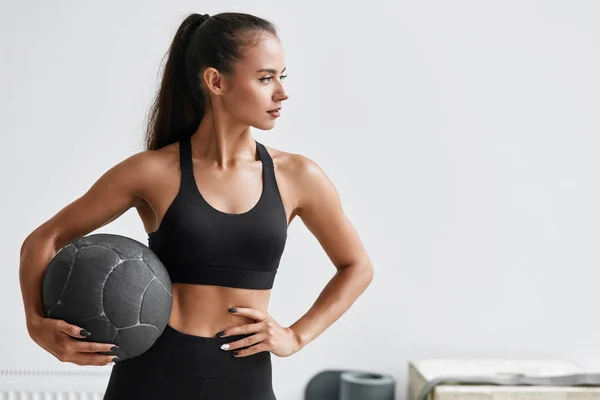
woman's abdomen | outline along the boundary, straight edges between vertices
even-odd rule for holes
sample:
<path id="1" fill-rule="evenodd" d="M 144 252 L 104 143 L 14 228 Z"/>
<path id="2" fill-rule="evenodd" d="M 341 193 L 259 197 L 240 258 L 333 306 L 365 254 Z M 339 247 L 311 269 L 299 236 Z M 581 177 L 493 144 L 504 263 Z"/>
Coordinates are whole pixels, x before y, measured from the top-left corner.
<path id="1" fill-rule="evenodd" d="M 250 307 L 266 314 L 271 290 L 265 290 L 245 289 L 203 285 L 172 283 L 173 305 L 169 321 L 169 325 L 182 332 L 203 337 L 213 337 L 219 332 L 232 327 L 255 323 L 255 320 L 227 311 L 232 307 Z"/>

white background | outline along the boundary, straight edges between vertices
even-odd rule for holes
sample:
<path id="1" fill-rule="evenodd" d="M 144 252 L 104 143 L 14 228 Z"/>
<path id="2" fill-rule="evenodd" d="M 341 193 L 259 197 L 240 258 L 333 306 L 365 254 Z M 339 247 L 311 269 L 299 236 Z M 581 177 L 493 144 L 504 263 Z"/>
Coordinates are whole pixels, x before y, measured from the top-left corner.
<path id="1" fill-rule="evenodd" d="M 305 155 L 320 164 L 340 193 L 345 211 L 359 233 L 375 266 L 374 282 L 347 313 L 305 349 L 289 358 L 273 357 L 274 389 L 280 399 L 299 400 L 309 378 L 323 369 L 358 369 L 393 374 L 398 381 L 398 396 L 405 397 L 408 361 L 430 357 L 559 359 L 597 366 L 599 358 L 598 321 L 600 242 L 599 130 L 600 126 L 600 1 L 440 1 L 348 2 L 146 1 L 142 2 L 4 1 L 0 4 L 0 134 L 2 138 L 0 165 L 1 254 L 0 305 L 1 325 L 0 368 L 70 368 L 36 345 L 27 335 L 18 277 L 20 245 L 28 233 L 85 192 L 107 169 L 142 149 L 145 116 L 158 82 L 158 67 L 179 24 L 188 13 L 250 12 L 275 22 L 286 52 L 288 100 L 273 131 L 253 131 L 255 138 L 268 146 Z M 293 223 L 272 294 L 270 313 L 283 325 L 291 325 L 306 312 L 336 270 L 299 218 Z M 146 243 L 147 237 L 134 209 L 97 232 L 119 233 Z"/>

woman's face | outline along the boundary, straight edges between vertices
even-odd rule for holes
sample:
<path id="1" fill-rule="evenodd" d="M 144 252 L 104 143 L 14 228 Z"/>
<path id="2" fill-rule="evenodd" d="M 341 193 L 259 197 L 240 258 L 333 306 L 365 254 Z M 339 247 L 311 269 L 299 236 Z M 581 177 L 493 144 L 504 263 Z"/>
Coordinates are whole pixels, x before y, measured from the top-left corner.
<path id="1" fill-rule="evenodd" d="M 281 107 L 283 101 L 289 98 L 282 82 L 285 78 L 284 71 L 285 71 L 284 52 L 279 39 L 269 34 L 264 34 L 256 47 L 250 47 L 246 48 L 243 59 L 237 62 L 235 73 L 228 78 L 227 87 L 222 97 L 222 104 L 229 115 L 243 123 L 262 130 L 272 129 L 278 116 L 268 111 Z"/>

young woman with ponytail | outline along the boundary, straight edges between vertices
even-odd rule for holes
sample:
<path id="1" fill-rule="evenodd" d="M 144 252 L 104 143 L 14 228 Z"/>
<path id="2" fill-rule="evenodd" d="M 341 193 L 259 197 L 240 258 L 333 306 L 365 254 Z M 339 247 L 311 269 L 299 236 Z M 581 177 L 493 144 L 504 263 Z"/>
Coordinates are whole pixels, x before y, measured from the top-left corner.
<path id="1" fill-rule="evenodd" d="M 346 217 L 333 184 L 315 162 L 303 156 L 266 147 L 252 138 L 251 129 L 272 130 L 288 95 L 283 83 L 285 68 L 283 49 L 272 22 L 244 13 L 190 14 L 179 27 L 169 49 L 160 86 L 149 115 L 145 150 L 126 159 L 106 172 L 87 192 L 33 232 L 22 246 L 30 266 L 21 273 L 28 331 L 37 343 L 61 359 L 81 365 L 105 365 L 115 357 L 99 353 L 110 349 L 104 344 L 82 341 L 78 327 L 42 317 L 39 294 L 40 276 L 56 249 L 111 222 L 130 208 L 135 207 L 148 234 L 149 246 L 167 267 L 172 281 L 173 306 L 167 327 L 152 347 L 141 355 L 114 363 L 104 400 L 141 399 L 264 400 L 275 399 L 272 382 L 271 354 L 286 358 L 301 350 L 338 319 L 364 291 L 374 277 L 371 263 L 355 229 Z M 288 327 L 282 327 L 268 312 L 269 298 L 287 236 L 287 227 L 298 215 L 329 256 L 337 272 L 305 315 Z"/>

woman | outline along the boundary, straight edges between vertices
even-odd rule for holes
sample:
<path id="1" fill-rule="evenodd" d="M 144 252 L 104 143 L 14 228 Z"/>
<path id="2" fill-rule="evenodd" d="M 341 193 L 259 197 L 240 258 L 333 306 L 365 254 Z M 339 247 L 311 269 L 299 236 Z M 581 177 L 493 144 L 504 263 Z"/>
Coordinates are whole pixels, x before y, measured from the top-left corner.
<path id="1" fill-rule="evenodd" d="M 285 358 L 299 351 L 339 318 L 369 285 L 373 275 L 371 263 L 354 228 L 346 218 L 334 186 L 318 166 L 306 157 L 265 147 L 252 138 L 250 126 L 266 131 L 272 128 L 288 95 L 283 87 L 284 54 L 274 26 L 263 19 L 243 13 L 224 13 L 213 16 L 193 14 L 184 19 L 171 44 L 160 88 L 150 114 L 145 149 L 111 168 L 84 194 L 30 234 L 23 244 L 20 275 L 29 334 L 35 342 L 61 360 L 79 365 L 104 365 L 115 360 L 104 399 L 274 399 L 271 377 L 271 353 Z M 90 333 L 63 321 L 43 318 L 40 295 L 43 270 L 59 248 L 115 220 L 130 208 L 135 206 L 149 236 L 149 246 L 166 265 L 172 280 L 173 308 L 165 331 L 146 353 L 118 362 L 119 349 L 111 344 L 77 340 Z M 291 326 L 282 328 L 267 312 L 271 289 L 287 237 L 287 227 L 297 215 L 322 245 L 338 271 L 309 311 Z"/>

